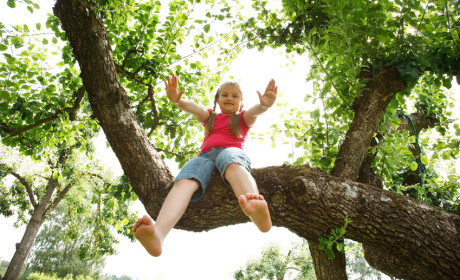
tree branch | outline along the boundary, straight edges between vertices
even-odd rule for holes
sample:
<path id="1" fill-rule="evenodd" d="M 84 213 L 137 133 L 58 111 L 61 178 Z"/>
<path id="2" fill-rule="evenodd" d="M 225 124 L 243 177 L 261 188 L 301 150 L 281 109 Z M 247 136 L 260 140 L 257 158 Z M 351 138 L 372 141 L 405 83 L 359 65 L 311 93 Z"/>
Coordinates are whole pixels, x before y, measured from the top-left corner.
<path id="1" fill-rule="evenodd" d="M 57 206 L 64 197 L 73 186 L 73 185 L 69 183 L 63 190 L 57 193 L 57 196 L 52 203 L 48 206 L 46 210 L 45 215 L 52 212 Z"/>
<path id="2" fill-rule="evenodd" d="M 152 106 L 153 118 L 154 122 L 150 131 L 148 134 L 148 137 L 152 136 L 151 135 L 156 129 L 160 123 L 160 118 L 158 114 L 156 103 L 155 104 L 154 91 L 153 86 L 149 85 L 148 92 L 148 97 L 149 97 L 152 104 Z"/>
<path id="3" fill-rule="evenodd" d="M 7 166 L 6 168 L 7 168 L 10 174 L 17 178 L 26 189 L 27 193 L 28 193 L 29 199 L 34 208 L 36 208 L 38 205 L 37 201 L 35 199 L 32 187 L 26 179 L 19 174 L 13 171 L 13 169 Z"/>
<path id="4" fill-rule="evenodd" d="M 73 106 L 64 108 L 63 110 L 57 109 L 55 113 L 32 124 L 19 128 L 13 128 L 5 123 L 0 123 L 0 128 L 11 136 L 18 136 L 26 132 L 42 125 L 53 121 L 59 118 L 62 114 L 67 113 L 69 114 L 69 119 L 73 121 L 76 117 L 76 113 L 80 105 L 81 101 L 84 96 L 85 89 L 82 85 L 74 94 L 75 100 Z"/>

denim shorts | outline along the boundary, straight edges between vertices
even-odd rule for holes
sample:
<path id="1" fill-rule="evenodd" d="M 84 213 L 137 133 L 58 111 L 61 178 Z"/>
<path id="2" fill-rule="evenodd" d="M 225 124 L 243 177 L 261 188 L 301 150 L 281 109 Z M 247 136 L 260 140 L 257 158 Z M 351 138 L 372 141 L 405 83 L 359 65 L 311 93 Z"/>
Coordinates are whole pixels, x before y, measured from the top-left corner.
<path id="1" fill-rule="evenodd" d="M 201 154 L 199 157 L 192 159 L 185 164 L 179 173 L 175 180 L 175 183 L 182 179 L 195 179 L 199 181 L 201 186 L 193 195 L 191 199 L 192 202 L 200 200 L 203 196 L 210 182 L 214 169 L 217 168 L 226 184 L 229 185 L 228 181 L 224 177 L 225 171 L 229 164 L 234 163 L 242 165 L 250 172 L 251 170 L 251 163 L 249 158 L 241 148 L 229 147 L 227 148 L 219 148 L 217 149 L 213 148 L 209 151 Z"/>

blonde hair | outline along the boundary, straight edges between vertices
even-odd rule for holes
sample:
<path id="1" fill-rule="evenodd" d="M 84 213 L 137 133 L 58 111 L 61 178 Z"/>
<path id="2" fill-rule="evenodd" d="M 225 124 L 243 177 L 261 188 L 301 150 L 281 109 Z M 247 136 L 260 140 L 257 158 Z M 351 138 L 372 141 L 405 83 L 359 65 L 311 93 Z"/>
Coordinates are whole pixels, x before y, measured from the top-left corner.
<path id="1" fill-rule="evenodd" d="M 208 137 L 211 133 L 213 129 L 215 121 L 215 112 L 218 98 L 223 89 L 227 86 L 234 86 L 238 89 L 239 93 L 240 91 L 241 99 L 243 98 L 243 94 L 241 89 L 238 83 L 234 82 L 224 82 L 218 89 L 215 95 L 214 100 L 213 111 L 207 121 L 205 128 L 205 137 Z M 229 121 L 229 125 L 233 135 L 238 138 L 242 138 L 241 137 L 239 130 L 239 115 L 242 110 L 243 106 L 242 103 L 237 113 L 233 113 Z"/>

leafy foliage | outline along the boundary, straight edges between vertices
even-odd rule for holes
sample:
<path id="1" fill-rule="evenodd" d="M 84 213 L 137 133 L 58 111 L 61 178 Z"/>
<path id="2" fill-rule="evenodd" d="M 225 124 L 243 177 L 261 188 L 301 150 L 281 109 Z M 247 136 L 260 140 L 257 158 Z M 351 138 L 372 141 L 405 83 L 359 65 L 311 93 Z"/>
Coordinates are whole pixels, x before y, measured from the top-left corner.
<path id="1" fill-rule="evenodd" d="M 263 250 L 260 259 L 248 261 L 245 268 L 242 268 L 234 272 L 234 279 L 240 280 L 261 279 L 316 279 L 313 269 L 313 265 L 307 243 L 304 239 L 301 243 L 293 244 L 292 248 L 286 254 L 276 245 L 272 245 Z M 355 279 L 381 279 L 382 274 L 369 266 L 364 258 L 364 254 L 361 244 L 355 242 L 350 240 L 346 240 L 341 250 L 346 254 L 347 262 L 347 271 L 350 278 Z"/>
<path id="2" fill-rule="evenodd" d="M 458 77 L 460 66 L 460 19 L 458 1 L 366 1 L 356 0 L 338 1 L 334 0 L 318 1 L 283 1 L 283 8 L 272 9 L 266 1 L 253 0 L 253 8 L 259 13 L 241 26 L 246 35 L 252 41 L 247 45 L 261 50 L 267 47 L 284 48 L 289 52 L 301 54 L 308 53 L 313 63 L 308 78 L 313 84 L 314 92 L 305 96 L 305 101 L 312 105 L 305 108 L 297 107 L 291 108 L 285 104 L 278 104 L 285 113 L 282 117 L 283 123 L 274 125 L 272 140 L 277 142 L 292 143 L 294 147 L 290 156 L 294 164 L 308 164 L 326 171 L 331 171 L 337 158 L 338 152 L 354 113 L 353 101 L 361 95 L 368 80 L 366 76 L 380 67 L 395 65 L 408 88 L 392 99 L 379 128 L 377 145 L 369 153 L 377 153 L 373 166 L 376 173 L 382 177 L 385 187 L 411 196 L 418 199 L 424 199 L 424 189 L 430 189 L 427 193 L 429 202 L 440 205 L 440 196 L 451 198 L 451 202 L 443 205 L 452 211 L 458 203 L 458 195 L 452 195 L 444 185 L 458 185 L 459 175 L 450 174 L 449 184 L 436 173 L 443 171 L 432 167 L 445 164 L 440 158 L 448 162 L 455 161 L 459 154 L 458 117 L 453 118 L 451 107 L 454 100 L 448 90 L 454 77 Z M 423 131 L 416 137 L 408 137 L 406 133 L 394 130 L 400 123 L 399 114 L 408 114 L 415 111 L 434 121 L 436 129 L 442 136 L 433 139 L 433 129 Z M 422 180 L 429 182 L 429 186 L 403 184 L 405 176 L 417 168 L 419 156 L 425 161 L 430 172 L 422 176 Z M 424 152 L 420 155 L 414 155 L 411 150 L 416 144 L 419 140 Z M 416 190 L 410 194 L 403 189 Z"/>
<path id="3" fill-rule="evenodd" d="M 345 245 L 344 249 L 347 260 L 347 272 L 351 279 L 370 279 L 368 280 L 374 279 L 379 280 L 377 279 L 382 279 L 382 273 L 374 269 L 368 265 L 366 259 L 365 261 L 362 245 L 351 240 L 345 240 Z"/>
<path id="4" fill-rule="evenodd" d="M 267 279 L 271 280 L 280 279 L 284 279 L 289 276 L 293 279 L 302 280 L 315 279 L 312 262 L 306 241 L 302 243 L 296 244 L 288 253 L 287 255 L 283 255 L 279 246 L 272 245 L 263 250 L 261 259 L 248 261 L 244 269 L 240 269 L 234 272 L 234 279 L 241 280 L 246 280 Z"/>
<path id="5" fill-rule="evenodd" d="M 346 228 L 348 224 L 352 222 L 348 217 L 345 217 L 344 222 L 345 222 L 344 226 L 334 229 L 336 230 L 331 230 L 331 235 L 327 238 L 323 236 L 319 237 L 319 243 L 318 248 L 325 251 L 329 259 L 334 259 L 335 257 L 333 249 L 334 245 L 338 252 L 344 252 L 345 243 L 343 242 L 345 234 L 346 234 Z"/>
<path id="6" fill-rule="evenodd" d="M 72 274 L 66 275 L 66 276 L 62 278 L 58 277 L 55 275 L 48 275 L 44 273 L 31 273 L 27 278 L 27 280 L 72 280 L 89 280 L 96 279 L 89 276 L 78 276 L 74 277 Z"/>
<path id="7" fill-rule="evenodd" d="M 86 242 L 85 239 L 90 239 L 92 234 L 84 234 L 86 233 L 96 232 L 100 229 L 93 230 L 81 217 L 88 216 L 82 213 L 76 217 L 72 217 L 70 205 L 63 203 L 58 207 L 45 224 L 37 237 L 33 247 L 28 268 L 28 273 L 39 272 L 64 277 L 70 274 L 76 276 L 97 276 L 99 275 L 104 263 L 103 255 L 99 255 L 83 258 L 79 257 L 79 253 Z M 113 236 L 105 236 L 105 242 L 110 244 L 114 243 Z M 79 212 L 82 212 L 81 206 Z"/>
<path id="8" fill-rule="evenodd" d="M 37 23 L 33 30 L 27 25 L 17 25 L 10 30 L 0 23 L 0 31 L 1 37 L 0 48 L 2 56 L 0 62 L 0 136 L 3 144 L 9 146 L 16 146 L 26 155 L 32 155 L 38 159 L 46 155 L 45 149 L 63 148 L 77 145 L 78 149 L 91 151 L 91 145 L 87 140 L 91 138 L 98 129 L 96 122 L 90 118 L 91 111 L 88 103 L 83 100 L 84 93 L 78 73 L 73 64 L 57 63 L 58 69 L 51 62 L 59 59 L 60 46 L 59 38 L 54 37 L 50 39 L 45 35 L 41 24 Z M 47 28 L 51 25 L 52 21 L 47 21 Z"/>
<path id="9" fill-rule="evenodd" d="M 163 93 L 163 80 L 173 73 L 180 78 L 180 85 L 185 91 L 185 96 L 203 106 L 210 105 L 212 93 L 220 79 L 223 71 L 227 71 L 228 67 L 223 64 L 233 57 L 225 55 L 229 48 L 231 39 L 235 32 L 226 28 L 218 30 L 218 26 L 224 26 L 224 20 L 231 21 L 231 7 L 212 1 L 201 2 L 197 1 L 172 1 L 166 5 L 159 1 L 147 1 L 140 3 L 128 0 L 126 1 L 100 1 L 95 9 L 99 12 L 107 29 L 113 50 L 113 56 L 123 87 L 128 91 L 132 107 L 138 119 L 157 148 L 166 158 L 173 159 L 182 165 L 190 158 L 196 157 L 203 131 L 195 120 L 171 104 Z M 217 71 L 212 71 L 204 62 L 217 60 Z"/>

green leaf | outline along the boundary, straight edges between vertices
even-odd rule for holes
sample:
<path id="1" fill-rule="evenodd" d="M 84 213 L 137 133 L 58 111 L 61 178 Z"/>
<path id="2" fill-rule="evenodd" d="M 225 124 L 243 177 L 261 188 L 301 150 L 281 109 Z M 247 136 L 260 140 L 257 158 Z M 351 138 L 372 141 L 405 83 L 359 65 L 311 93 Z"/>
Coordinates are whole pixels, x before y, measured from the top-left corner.
<path id="1" fill-rule="evenodd" d="M 345 244 L 344 246 L 344 243 L 337 243 L 336 245 L 337 251 L 342 252 L 343 252 Z"/>
<path id="2" fill-rule="evenodd" d="M 4 51 L 8 49 L 8 47 L 6 45 L 2 44 L 0 44 L 0 51 Z"/>
<path id="3" fill-rule="evenodd" d="M 418 167 L 418 166 L 417 162 L 411 162 L 410 166 L 409 166 L 412 171 L 416 171 Z"/>
<path id="4" fill-rule="evenodd" d="M 8 0 L 7 5 L 11 8 L 15 8 L 16 6 L 15 1 L 13 0 Z"/>
<path id="5" fill-rule="evenodd" d="M 115 203 L 113 198 L 109 200 L 107 204 L 107 207 L 112 209 L 113 208 L 114 208 Z"/>
<path id="6" fill-rule="evenodd" d="M 320 117 L 320 111 L 318 108 L 314 110 L 315 111 L 310 112 L 310 115 L 312 119 L 319 119 Z"/>
<path id="7" fill-rule="evenodd" d="M 4 90 L 0 91 L 0 99 L 5 100 L 10 100 L 11 96 L 11 94 L 7 91 L 2 91 Z"/>
<path id="8" fill-rule="evenodd" d="M 426 155 L 422 155 L 421 158 L 421 162 L 425 165 L 427 165 L 429 162 L 428 157 Z"/>
<path id="9" fill-rule="evenodd" d="M 333 250 L 329 248 L 326 248 L 326 253 L 328 257 L 328 259 L 333 260 L 335 257 Z"/>

